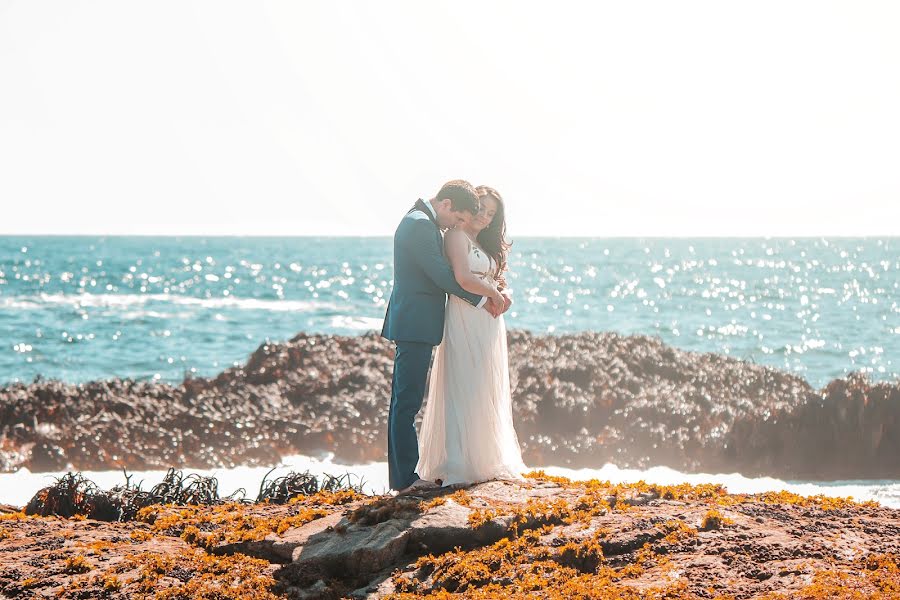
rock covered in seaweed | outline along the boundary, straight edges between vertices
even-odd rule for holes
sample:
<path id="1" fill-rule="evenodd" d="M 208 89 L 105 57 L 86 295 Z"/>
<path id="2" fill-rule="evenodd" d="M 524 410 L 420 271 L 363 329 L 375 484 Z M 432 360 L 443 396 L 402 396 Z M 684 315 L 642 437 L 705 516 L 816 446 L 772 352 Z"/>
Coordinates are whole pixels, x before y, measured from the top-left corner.
<path id="1" fill-rule="evenodd" d="M 18 512 L 0 515 L 0 595 L 57 598 L 131 597 L 248 599 L 303 598 L 386 598 L 409 600 L 460 596 L 484 598 L 614 599 L 645 598 L 786 600 L 790 598 L 895 598 L 900 585 L 900 531 L 895 510 L 839 498 L 803 497 L 781 491 L 755 495 L 728 494 L 720 485 L 682 485 L 614 484 L 597 480 L 574 481 L 533 471 L 524 482 L 485 482 L 462 489 L 439 490 L 420 497 L 363 496 L 350 489 L 296 496 L 285 503 L 225 503 L 217 506 L 151 505 L 129 522 L 105 523 L 91 520 L 30 517 Z"/>
<path id="2" fill-rule="evenodd" d="M 636 469 L 660 464 L 684 471 L 721 471 L 789 478 L 899 478 L 900 468 L 900 384 L 871 383 L 857 374 L 833 381 L 821 391 L 814 390 L 801 377 L 718 354 L 687 352 L 664 344 L 659 338 L 602 333 L 543 336 L 513 330 L 509 335 L 510 363 L 516 426 L 527 464 L 597 467 L 607 462 Z M 227 369 L 214 378 L 187 379 L 180 385 L 114 379 L 77 385 L 48 381 L 10 385 L 0 390 L 0 470 L 10 471 L 24 465 L 33 471 L 61 470 L 70 465 L 82 469 L 192 467 L 275 464 L 284 455 L 334 452 L 339 460 L 354 462 L 385 459 L 393 345 L 373 334 L 351 337 L 300 334 L 288 342 L 262 344 L 243 366 Z"/>

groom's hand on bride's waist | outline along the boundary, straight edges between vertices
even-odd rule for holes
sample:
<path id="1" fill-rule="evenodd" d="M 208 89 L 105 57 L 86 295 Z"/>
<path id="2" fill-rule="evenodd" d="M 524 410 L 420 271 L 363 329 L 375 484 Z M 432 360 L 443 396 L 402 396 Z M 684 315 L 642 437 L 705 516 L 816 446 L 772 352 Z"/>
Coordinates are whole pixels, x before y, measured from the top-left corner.
<path id="1" fill-rule="evenodd" d="M 484 309 L 490 313 L 494 318 L 498 317 L 503 311 L 503 305 L 499 304 L 497 301 L 492 298 L 488 297 L 487 301 L 484 306 Z"/>
<path id="2" fill-rule="evenodd" d="M 511 296 L 505 291 L 501 292 L 504 299 L 504 305 L 501 314 L 509 310 L 513 302 Z"/>

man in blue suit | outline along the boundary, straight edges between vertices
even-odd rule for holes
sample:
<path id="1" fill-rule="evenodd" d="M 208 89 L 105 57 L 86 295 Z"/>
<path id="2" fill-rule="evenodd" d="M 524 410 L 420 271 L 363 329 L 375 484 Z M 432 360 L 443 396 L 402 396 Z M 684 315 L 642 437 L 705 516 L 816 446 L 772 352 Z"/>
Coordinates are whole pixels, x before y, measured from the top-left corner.
<path id="1" fill-rule="evenodd" d="M 402 220 L 394 235 L 394 285 L 385 317 L 382 336 L 395 342 L 396 347 L 388 425 L 388 455 L 390 487 L 403 493 L 437 487 L 438 484 L 420 479 L 414 469 L 419 459 L 418 444 L 414 422 L 423 402 L 433 347 L 440 343 L 443 336 L 445 308 L 448 293 L 459 297 L 479 308 L 483 307 L 496 316 L 504 310 L 504 299 L 498 292 L 495 297 L 480 296 L 466 291 L 458 284 L 451 267 L 443 254 L 442 230 L 457 226 L 479 211 L 479 202 L 473 186 L 466 181 L 454 180 L 444 185 L 435 197 L 427 201 L 419 200 Z"/>

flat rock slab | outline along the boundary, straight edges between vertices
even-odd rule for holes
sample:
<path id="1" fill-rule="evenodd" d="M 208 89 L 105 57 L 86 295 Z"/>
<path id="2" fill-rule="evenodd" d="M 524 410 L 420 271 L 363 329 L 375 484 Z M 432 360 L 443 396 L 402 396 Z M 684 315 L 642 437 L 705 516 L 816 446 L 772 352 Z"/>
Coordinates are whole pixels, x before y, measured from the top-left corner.
<path id="1" fill-rule="evenodd" d="M 510 534 L 512 517 L 497 517 L 475 531 L 468 519 L 474 508 L 458 503 L 449 497 L 442 503 L 423 509 L 416 497 L 398 497 L 385 501 L 354 522 L 353 517 L 329 518 L 328 524 L 312 522 L 299 529 L 286 532 L 279 542 L 279 550 L 267 539 L 266 551 L 281 556 L 293 545 L 291 564 L 279 571 L 278 578 L 290 585 L 309 585 L 311 574 L 342 576 L 352 573 L 361 581 L 385 569 L 408 562 L 408 557 L 449 551 L 455 547 L 470 548 L 490 544 Z M 500 502 L 521 503 L 527 499 L 526 489 L 514 484 L 492 482 L 470 489 L 478 494 L 472 496 L 472 504 L 489 506 L 488 498 L 503 498 Z M 382 518 L 386 519 L 379 522 L 368 522 Z"/>
<path id="2" fill-rule="evenodd" d="M 431 508 L 409 524 L 409 544 L 415 554 L 425 554 L 442 553 L 457 547 L 465 549 L 491 544 L 508 535 L 512 522 L 512 517 L 501 517 L 493 519 L 475 530 L 468 521 L 473 509 L 461 505 L 449 499 L 444 504 Z"/>
<path id="3" fill-rule="evenodd" d="M 406 554 L 410 534 L 408 528 L 411 521 L 403 519 L 395 519 L 372 525 L 356 525 L 339 522 L 337 530 L 325 531 L 311 535 L 305 544 L 294 549 L 291 562 L 277 571 L 274 575 L 290 598 L 330 598 L 338 596 L 327 585 L 324 593 L 316 593 L 325 580 L 340 580 L 351 588 L 366 586 L 377 576 L 378 571 L 389 571 L 396 564 L 406 564 L 402 557 Z"/>

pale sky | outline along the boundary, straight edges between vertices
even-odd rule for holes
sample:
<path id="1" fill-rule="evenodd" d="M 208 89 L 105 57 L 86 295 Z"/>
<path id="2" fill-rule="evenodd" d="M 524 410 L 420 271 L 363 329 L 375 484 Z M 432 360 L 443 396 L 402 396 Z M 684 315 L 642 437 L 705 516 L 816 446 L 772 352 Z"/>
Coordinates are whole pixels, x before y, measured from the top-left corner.
<path id="1" fill-rule="evenodd" d="M 361 2 L 0 1 L 0 233 L 336 235 L 389 235 L 415 197 L 433 195 L 446 179 L 463 178 L 497 188 L 507 201 L 510 234 L 611 236 L 900 235 L 900 2 L 821 1 L 685 2 Z"/>

